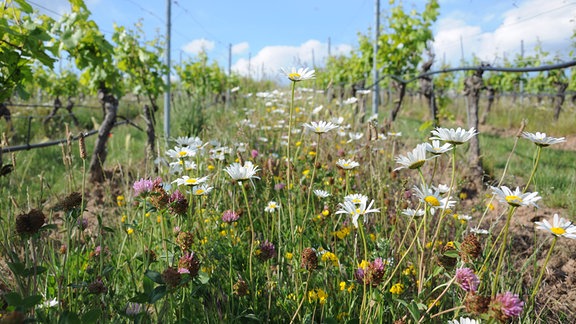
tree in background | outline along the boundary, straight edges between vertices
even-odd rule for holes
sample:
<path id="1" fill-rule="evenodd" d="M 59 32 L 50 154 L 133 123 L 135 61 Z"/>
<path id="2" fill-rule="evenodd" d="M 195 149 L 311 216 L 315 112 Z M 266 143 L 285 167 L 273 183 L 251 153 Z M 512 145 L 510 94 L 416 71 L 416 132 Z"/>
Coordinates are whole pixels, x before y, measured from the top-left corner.
<path id="1" fill-rule="evenodd" d="M 163 77 L 167 71 L 167 66 L 162 62 L 163 48 L 158 38 L 148 42 L 142 43 L 141 36 L 143 33 L 141 24 L 137 23 L 135 32 L 122 26 L 115 26 L 112 38 L 116 45 L 114 49 L 114 55 L 118 68 L 125 77 L 128 89 L 137 96 L 139 103 L 142 96 L 148 102 L 143 105 L 144 118 L 147 126 L 146 132 L 148 138 L 147 143 L 147 155 L 148 159 L 153 159 L 155 148 L 155 118 L 154 114 L 158 111 L 158 97 L 164 93 L 166 86 Z"/>
<path id="2" fill-rule="evenodd" d="M 72 7 L 71 13 L 63 15 L 60 21 L 54 24 L 51 33 L 55 36 L 53 41 L 58 48 L 58 53 L 67 52 L 70 57 L 74 59 L 75 66 L 82 71 L 80 78 L 80 82 L 88 87 L 93 93 L 97 93 L 98 97 L 102 104 L 104 119 L 100 127 L 90 163 L 90 181 L 95 182 L 104 182 L 104 174 L 102 166 L 106 159 L 106 144 L 116 120 L 119 99 L 124 93 L 121 80 L 121 75 L 113 60 L 114 47 L 103 35 L 94 21 L 89 19 L 90 13 L 83 0 L 70 0 Z"/>

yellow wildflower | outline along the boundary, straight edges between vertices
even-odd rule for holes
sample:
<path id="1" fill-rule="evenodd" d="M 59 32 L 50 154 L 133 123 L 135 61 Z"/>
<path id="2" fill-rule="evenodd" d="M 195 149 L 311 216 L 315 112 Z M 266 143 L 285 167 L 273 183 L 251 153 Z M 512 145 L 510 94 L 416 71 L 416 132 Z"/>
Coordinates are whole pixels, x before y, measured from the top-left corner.
<path id="1" fill-rule="evenodd" d="M 124 213 L 121 218 L 121 223 L 125 223 L 127 219 L 127 217 Z"/>
<path id="2" fill-rule="evenodd" d="M 286 252 L 285 254 L 285 258 L 288 260 L 292 260 L 293 256 L 293 253 L 290 252 Z"/>
<path id="3" fill-rule="evenodd" d="M 130 227 L 128 227 L 126 231 L 127 234 L 130 235 L 134 233 L 134 229 Z"/>
<path id="4" fill-rule="evenodd" d="M 126 206 L 125 205 L 125 197 L 123 195 L 119 195 L 118 197 L 117 195 L 117 203 L 118 207 Z"/>
<path id="5" fill-rule="evenodd" d="M 390 292 L 393 294 L 398 295 L 402 293 L 404 289 L 404 285 L 400 283 L 396 283 L 390 288 Z"/>
<path id="6" fill-rule="evenodd" d="M 328 216 L 330 213 L 331 212 L 327 209 L 325 209 L 322 211 L 322 215 L 324 216 Z"/>

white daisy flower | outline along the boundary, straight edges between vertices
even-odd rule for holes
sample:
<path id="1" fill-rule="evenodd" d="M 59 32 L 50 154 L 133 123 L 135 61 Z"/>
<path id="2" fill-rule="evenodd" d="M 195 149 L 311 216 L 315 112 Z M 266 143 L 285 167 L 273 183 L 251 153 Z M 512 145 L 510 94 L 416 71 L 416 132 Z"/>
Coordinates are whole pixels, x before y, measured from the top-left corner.
<path id="1" fill-rule="evenodd" d="M 166 153 L 169 157 L 175 159 L 179 159 L 189 157 L 194 157 L 196 154 L 196 150 L 188 146 L 183 147 L 185 146 L 180 147 L 175 145 L 174 149 L 169 149 Z"/>
<path id="2" fill-rule="evenodd" d="M 342 159 L 339 159 L 336 163 L 337 166 L 341 168 L 346 170 L 350 170 L 355 168 L 359 166 L 360 164 L 350 159 L 346 160 Z"/>
<path id="3" fill-rule="evenodd" d="M 172 174 L 182 173 L 184 171 L 188 171 L 197 169 L 197 167 L 196 163 L 192 161 L 179 159 L 178 161 L 173 162 L 169 163 L 169 168 L 170 168 L 169 172 Z"/>
<path id="4" fill-rule="evenodd" d="M 199 178 L 192 178 L 188 176 L 185 175 L 173 181 L 172 183 L 176 183 L 178 185 L 194 186 L 202 184 L 208 180 L 208 176 L 203 177 Z"/>
<path id="5" fill-rule="evenodd" d="M 403 210 L 402 210 L 401 214 L 406 216 L 413 217 L 420 217 L 424 215 L 425 211 L 421 209 L 415 209 L 407 208 Z"/>
<path id="6" fill-rule="evenodd" d="M 576 239 L 576 226 L 574 225 L 568 220 L 561 217 L 560 218 L 558 214 L 554 214 L 552 224 L 545 220 L 541 222 L 535 222 L 536 228 L 542 230 L 547 231 L 556 236 L 560 236 L 572 239 Z"/>
<path id="7" fill-rule="evenodd" d="M 489 234 L 489 231 L 485 229 L 480 229 L 482 228 L 474 227 L 476 228 L 471 228 L 470 231 L 472 233 L 478 234 L 485 235 Z"/>
<path id="8" fill-rule="evenodd" d="M 362 133 L 349 132 L 348 135 L 349 139 L 348 143 L 352 142 L 353 141 L 358 140 L 362 138 L 364 134 Z"/>
<path id="9" fill-rule="evenodd" d="M 479 324 L 480 322 L 480 321 L 473 319 L 472 319 L 465 317 L 460 317 L 460 319 L 449 320 L 448 323 L 449 324 Z"/>
<path id="10" fill-rule="evenodd" d="M 462 144 L 469 141 L 472 137 L 478 134 L 478 133 L 474 127 L 467 131 L 459 127 L 457 129 L 437 128 L 431 132 L 434 136 L 429 139 L 436 140 L 441 140 L 451 144 L 456 145 Z"/>
<path id="11" fill-rule="evenodd" d="M 271 213 L 275 211 L 281 207 L 278 203 L 274 201 L 270 201 L 265 208 L 265 212 L 267 212 Z"/>
<path id="12" fill-rule="evenodd" d="M 260 179 L 256 174 L 259 170 L 258 166 L 256 166 L 250 161 L 246 161 L 243 165 L 236 162 L 225 168 L 224 170 L 233 180 L 238 181 L 250 180 L 255 178 Z"/>
<path id="13" fill-rule="evenodd" d="M 547 136 L 546 133 L 542 133 L 538 132 L 534 133 L 527 132 L 523 132 L 521 136 L 531 141 L 537 145 L 543 147 L 564 142 L 566 141 L 565 137 L 558 138 L 550 137 Z"/>
<path id="14" fill-rule="evenodd" d="M 400 137 L 402 136 L 402 132 L 387 132 L 387 136 L 392 137 Z"/>
<path id="15" fill-rule="evenodd" d="M 192 189 L 192 194 L 196 196 L 199 196 L 208 195 L 213 189 L 214 188 L 209 186 L 205 183 L 202 184 L 197 186 L 194 186 Z"/>
<path id="16" fill-rule="evenodd" d="M 529 193 L 522 193 L 518 186 L 514 191 L 505 186 L 501 186 L 500 188 L 490 186 L 492 190 L 497 197 L 499 201 L 506 203 L 514 207 L 527 206 L 531 205 L 537 208 L 536 202 L 541 199 L 537 192 Z"/>
<path id="17" fill-rule="evenodd" d="M 282 71 L 291 81 L 296 82 L 302 81 L 315 78 L 315 70 L 311 69 L 307 68 L 309 67 L 296 69 L 297 68 L 293 67 L 289 70 L 282 68 L 281 69 Z"/>
<path id="18" fill-rule="evenodd" d="M 327 132 L 334 129 L 338 128 L 340 126 L 330 122 L 320 121 L 318 122 L 304 123 L 303 126 L 312 131 L 318 134 L 326 133 Z"/>
<path id="19" fill-rule="evenodd" d="M 344 201 L 351 201 L 352 203 L 359 204 L 368 200 L 368 197 L 362 194 L 351 194 L 344 197 Z"/>
<path id="20" fill-rule="evenodd" d="M 426 158 L 426 144 L 418 144 L 412 151 L 407 153 L 406 156 L 401 155 L 396 158 L 396 163 L 402 165 L 393 170 L 396 171 L 402 169 L 417 169 L 421 167 L 428 160 L 438 156 L 434 156 L 430 158 Z"/>
<path id="21" fill-rule="evenodd" d="M 322 198 L 326 198 L 330 196 L 331 194 L 324 190 L 316 189 L 317 190 L 313 190 L 313 192 L 317 197 Z"/>
<path id="22" fill-rule="evenodd" d="M 371 208 L 375 200 L 371 200 L 367 207 L 366 205 L 367 201 L 363 201 L 359 204 L 356 204 L 350 201 L 346 201 L 338 205 L 342 208 L 335 213 L 338 214 L 342 214 L 340 213 L 349 214 L 352 218 L 353 225 L 357 228 L 358 226 L 358 219 L 361 215 L 363 216 L 367 214 L 372 213 L 380 212 L 380 210 L 376 208 L 373 209 Z M 366 218 L 363 219 L 366 221 Z"/>
<path id="23" fill-rule="evenodd" d="M 426 145 L 426 151 L 430 152 L 432 154 L 439 155 L 445 153 L 449 151 L 453 148 L 452 144 L 448 143 L 443 143 L 445 144 L 441 145 L 439 140 L 434 140 L 433 139 L 432 144 L 428 143 L 424 144 Z"/>

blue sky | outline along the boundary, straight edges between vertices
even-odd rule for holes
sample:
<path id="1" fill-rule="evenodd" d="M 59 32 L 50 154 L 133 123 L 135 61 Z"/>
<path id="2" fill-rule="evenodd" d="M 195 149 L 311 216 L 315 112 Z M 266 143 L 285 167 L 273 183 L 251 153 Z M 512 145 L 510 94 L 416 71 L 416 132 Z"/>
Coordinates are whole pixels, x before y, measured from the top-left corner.
<path id="1" fill-rule="evenodd" d="M 237 73 L 276 78 L 280 67 L 322 65 L 328 54 L 328 39 L 332 54 L 346 54 L 357 45 L 357 33 L 367 33 L 374 24 L 374 0 L 303 0 L 281 1 L 263 0 L 229 1 L 219 0 L 206 1 L 172 0 L 172 58 L 174 62 L 194 57 L 202 48 L 208 53 L 209 59 L 218 61 L 220 65 L 227 68 L 229 45 L 233 48 L 232 69 Z M 435 36 L 434 48 L 439 62 L 445 60 L 455 66 L 462 56 L 469 61 L 474 54 L 486 62 L 493 62 L 505 55 L 512 57 L 519 53 L 523 40 L 525 52 L 528 56 L 538 42 L 547 51 L 565 60 L 569 60 L 570 38 L 576 26 L 576 0 L 440 0 L 440 17 L 433 27 Z M 147 38 L 152 39 L 159 33 L 164 33 L 166 22 L 166 0 L 85 0 L 94 20 L 107 35 L 113 30 L 113 23 L 130 27 L 140 19 L 143 23 Z M 56 17 L 67 11 L 67 0 L 29 0 L 32 5 Z M 425 0 L 404 1 L 405 7 L 421 10 Z M 381 11 L 384 16 L 389 8 L 388 0 L 381 0 Z"/>

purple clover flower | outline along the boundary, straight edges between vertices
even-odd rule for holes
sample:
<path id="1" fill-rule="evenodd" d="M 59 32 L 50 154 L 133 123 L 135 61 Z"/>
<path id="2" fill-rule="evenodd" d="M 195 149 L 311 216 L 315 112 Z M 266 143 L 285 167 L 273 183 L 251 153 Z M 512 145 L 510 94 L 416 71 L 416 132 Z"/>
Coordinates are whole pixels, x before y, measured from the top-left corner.
<path id="1" fill-rule="evenodd" d="M 460 268 L 456 270 L 455 281 L 459 284 L 461 288 L 468 292 L 476 292 L 478 288 L 480 282 L 479 278 L 475 274 L 473 270 L 469 268 Z"/>

